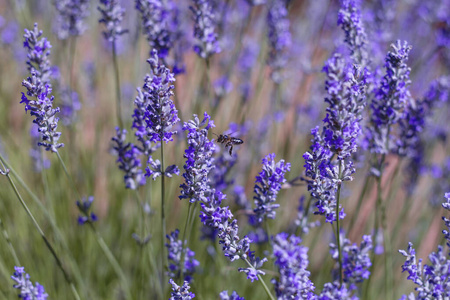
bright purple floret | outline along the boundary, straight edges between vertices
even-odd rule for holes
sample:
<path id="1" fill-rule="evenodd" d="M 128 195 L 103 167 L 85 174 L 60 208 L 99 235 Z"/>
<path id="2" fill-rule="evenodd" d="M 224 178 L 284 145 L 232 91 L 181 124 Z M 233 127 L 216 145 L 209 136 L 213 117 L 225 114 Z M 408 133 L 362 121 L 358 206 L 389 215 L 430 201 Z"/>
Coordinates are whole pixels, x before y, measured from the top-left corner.
<path id="1" fill-rule="evenodd" d="M 34 286 L 30 280 L 30 275 L 24 272 L 24 267 L 14 267 L 15 271 L 11 278 L 17 283 L 13 285 L 13 287 L 20 290 L 19 298 L 26 300 L 45 300 L 48 298 L 48 294 L 45 291 L 44 287 L 37 282 L 36 282 Z"/>
<path id="2" fill-rule="evenodd" d="M 212 168 L 214 168 L 212 155 L 213 155 L 215 147 L 213 142 L 208 139 L 208 129 L 215 127 L 214 123 L 210 116 L 205 111 L 203 120 L 201 122 L 196 114 L 194 115 L 194 119 L 184 123 L 183 127 L 183 131 L 187 132 L 188 143 L 189 147 L 185 151 L 184 157 L 186 161 L 184 168 L 185 171 L 183 175 L 185 182 L 180 186 L 182 190 L 181 191 L 180 199 L 188 199 L 192 203 L 199 201 L 205 202 L 207 197 L 210 193 L 210 186 L 208 176 Z"/>
<path id="3" fill-rule="evenodd" d="M 309 263 L 307 254 L 308 248 L 301 246 L 301 239 L 293 235 L 289 237 L 287 233 L 280 233 L 273 237 L 273 255 L 275 259 L 275 264 L 278 268 L 281 276 L 277 279 L 272 279 L 276 293 L 277 299 L 310 299 L 316 295 L 313 294 L 315 287 L 311 280 L 309 279 L 310 273 L 307 269 Z"/>
<path id="4" fill-rule="evenodd" d="M 279 204 L 275 204 L 278 193 L 281 189 L 282 185 L 286 182 L 285 175 L 286 172 L 290 171 L 290 163 L 286 163 L 283 159 L 278 162 L 275 162 L 275 154 L 272 153 L 266 156 L 262 161 L 262 170 L 256 178 L 254 190 L 255 194 L 254 199 L 255 206 L 254 212 L 259 223 L 263 222 L 264 218 L 274 219 L 276 215 L 275 209 L 279 207 Z"/>
<path id="5" fill-rule="evenodd" d="M 195 298 L 195 294 L 189 291 L 190 289 L 189 283 L 185 280 L 182 286 L 178 286 L 174 281 L 173 279 L 169 279 L 169 282 L 172 286 L 171 296 L 168 300 L 190 300 L 194 298 Z"/>

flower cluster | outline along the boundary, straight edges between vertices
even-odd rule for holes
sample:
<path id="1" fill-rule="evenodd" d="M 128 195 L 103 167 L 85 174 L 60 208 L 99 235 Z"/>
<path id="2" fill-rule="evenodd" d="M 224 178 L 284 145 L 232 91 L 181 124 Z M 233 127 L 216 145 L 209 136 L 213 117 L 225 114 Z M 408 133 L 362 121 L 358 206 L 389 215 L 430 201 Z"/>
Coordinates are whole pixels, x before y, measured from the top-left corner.
<path id="1" fill-rule="evenodd" d="M 98 10 L 99 10 L 101 14 L 101 18 L 99 19 L 99 23 L 104 23 L 106 28 L 103 34 L 106 40 L 113 42 L 117 39 L 117 37 L 129 31 L 121 28 L 121 24 L 125 13 L 125 9 L 121 7 L 121 6 L 118 0 L 100 0 L 100 4 L 104 6 L 98 6 Z"/>
<path id="2" fill-rule="evenodd" d="M 145 77 L 145 82 L 142 89 L 142 102 L 148 104 L 145 108 L 144 119 L 147 129 L 146 134 L 148 135 L 151 142 L 168 142 L 173 140 L 172 136 L 177 133 L 171 129 L 176 123 L 180 121 L 178 117 L 178 112 L 175 107 L 173 101 L 169 98 L 173 96 L 173 92 L 175 79 L 173 73 L 171 73 L 169 69 L 159 62 L 157 50 L 153 49 L 150 58 L 146 61 L 150 64 L 151 73 Z M 137 128 L 138 132 L 143 130 L 136 127 L 133 123 L 133 127 Z"/>
<path id="3" fill-rule="evenodd" d="M 190 289 L 189 283 L 185 280 L 182 286 L 178 286 L 174 281 L 173 279 L 169 279 L 169 282 L 172 286 L 171 296 L 168 300 L 190 300 L 194 298 L 195 298 L 195 294 L 189 291 Z"/>
<path id="4" fill-rule="evenodd" d="M 255 194 L 254 199 L 255 206 L 254 211 L 258 222 L 261 223 L 265 218 L 274 219 L 276 215 L 275 209 L 279 207 L 279 204 L 275 204 L 278 193 L 282 186 L 282 184 L 286 182 L 285 175 L 286 172 L 290 171 L 290 163 L 285 163 L 284 159 L 275 163 L 275 154 L 272 153 L 266 156 L 262 161 L 262 170 L 256 178 L 254 189 Z"/>
<path id="5" fill-rule="evenodd" d="M 76 202 L 79 211 L 83 214 L 78 217 L 78 221 L 79 225 L 82 225 L 86 223 L 91 223 L 97 221 L 98 217 L 92 212 L 90 211 L 94 198 L 93 196 L 89 196 L 88 198 L 84 197 Z"/>
<path id="6" fill-rule="evenodd" d="M 320 134 L 318 126 L 311 131 L 313 137 L 310 151 L 304 154 L 306 172 L 305 175 L 310 178 L 308 182 L 308 190 L 316 201 L 317 213 L 326 216 L 326 221 L 331 223 L 336 220 L 336 204 L 335 194 L 339 185 L 343 182 L 353 180 L 352 175 L 355 171 L 351 156 L 357 149 L 357 141 L 361 133 L 360 123 L 365 105 L 365 91 L 367 74 L 356 67 L 350 68 L 339 54 L 336 54 L 328 60 L 323 69 L 327 76 L 325 83 L 327 94 L 325 100 L 329 105 L 326 110 L 327 114 L 323 122 L 323 129 Z M 344 217 L 343 209 L 339 211 L 339 219 Z M 332 161 L 333 156 L 336 160 Z"/>
<path id="7" fill-rule="evenodd" d="M 359 9 L 359 5 L 358 0 L 343 0 L 341 8 L 338 15 L 338 25 L 341 27 L 345 34 L 345 42 L 347 43 L 351 53 L 352 60 L 357 64 L 363 68 L 368 64 L 367 42 L 367 38 L 363 24 L 361 18 L 361 13 Z"/>
<path id="8" fill-rule="evenodd" d="M 402 267 L 402 272 L 407 271 L 409 275 L 407 279 L 413 281 L 417 286 L 415 289 L 417 293 L 416 297 L 412 292 L 408 297 L 404 295 L 401 299 L 443 299 L 450 294 L 450 262 L 449 253 L 444 253 L 444 247 L 440 245 L 438 247 L 437 252 L 434 252 L 429 255 L 430 265 L 424 264 L 423 266 L 422 259 L 416 260 L 416 253 L 411 242 L 409 241 L 407 250 L 398 250 L 406 259 Z M 447 245 L 450 246 L 450 220 L 445 217 L 443 219 L 447 229 L 442 231 L 447 241 Z M 450 211 L 450 193 L 446 193 L 445 197 L 447 201 L 441 205 L 448 211 Z"/>
<path id="9" fill-rule="evenodd" d="M 233 215 L 228 207 L 221 207 L 222 202 L 226 196 L 219 191 L 212 190 L 210 195 L 206 200 L 201 203 L 201 208 L 200 217 L 202 224 L 215 230 L 219 239 L 219 244 L 223 245 L 222 248 L 225 256 L 232 261 L 239 259 L 247 261 L 252 266 L 248 268 L 239 268 L 238 270 L 247 274 L 247 278 L 253 282 L 254 280 L 258 280 L 258 275 L 265 274 L 263 271 L 259 270 L 267 259 L 265 258 L 262 259 L 255 257 L 252 251 L 250 251 L 250 239 L 246 236 L 241 239 L 238 234 L 239 228 L 237 224 L 237 220 L 233 218 Z"/>
<path id="10" fill-rule="evenodd" d="M 11 278 L 17 283 L 13 285 L 13 287 L 20 290 L 19 298 L 23 299 L 46 300 L 49 294 L 45 293 L 44 287 L 37 282 L 36 282 L 34 286 L 30 280 L 30 275 L 24 272 L 24 267 L 14 267 L 15 271 Z"/>
<path id="11" fill-rule="evenodd" d="M 214 54 L 221 52 L 217 39 L 217 35 L 215 32 L 215 17 L 210 0 L 193 0 L 194 5 L 190 7 L 191 10 L 194 14 L 194 36 L 197 40 L 197 42 L 194 46 L 194 51 L 202 58 L 207 59 Z"/>
<path id="12" fill-rule="evenodd" d="M 22 94 L 21 103 L 25 103 L 25 111 L 30 110 L 30 115 L 35 117 L 33 122 L 39 126 L 38 130 L 41 136 L 38 146 L 43 146 L 48 151 L 57 152 L 57 149 L 65 145 L 61 143 L 58 143 L 61 133 L 56 131 L 59 119 L 56 115 L 61 110 L 58 108 L 53 108 L 53 103 L 54 97 L 50 95 L 52 91 L 50 80 L 51 71 L 49 59 L 51 45 L 46 38 L 41 38 L 43 32 L 39 30 L 36 23 L 33 31 L 25 29 L 24 40 L 24 46 L 27 50 L 27 66 L 32 76 L 22 82 L 22 86 L 27 87 L 27 92 Z"/>
<path id="13" fill-rule="evenodd" d="M 140 185 L 144 185 L 146 181 L 143 173 L 141 167 L 141 162 L 139 158 L 141 152 L 136 146 L 131 143 L 125 143 L 127 131 L 124 129 L 122 130 L 118 127 L 116 127 L 116 136 L 112 138 L 112 141 L 115 142 L 114 150 L 116 151 L 118 157 L 117 161 L 119 164 L 119 169 L 125 172 L 124 179 L 126 188 L 133 189 L 137 189 Z"/>
<path id="14" fill-rule="evenodd" d="M 233 291 L 231 295 L 231 297 L 228 293 L 228 291 L 223 291 L 219 294 L 220 300 L 245 300 L 245 298 L 244 297 L 240 297 L 236 291 Z"/>
<path id="15" fill-rule="evenodd" d="M 341 246 L 342 260 L 343 278 L 344 282 L 348 284 L 350 290 L 356 289 L 356 283 L 360 283 L 369 278 L 370 274 L 369 268 L 372 264 L 370 260 L 369 253 L 373 246 L 370 235 L 364 235 L 361 243 L 359 247 L 355 244 L 353 244 L 347 239 L 343 239 Z M 338 249 L 336 244 L 330 244 L 330 255 L 337 261 L 338 259 Z"/>
<path id="16" fill-rule="evenodd" d="M 84 19 L 88 16 L 89 12 L 89 6 L 90 0 L 59 0 L 54 2 L 57 13 L 54 29 L 59 39 L 63 40 L 68 38 L 70 36 L 78 36 L 82 34 L 85 30 Z"/>
<path id="17" fill-rule="evenodd" d="M 325 283 L 322 291 L 320 295 L 315 298 L 311 298 L 317 300 L 337 300 L 341 299 L 352 300 L 358 300 L 358 297 L 354 295 L 352 291 L 347 288 L 345 284 L 340 285 L 339 282 L 334 282 L 332 283 Z"/>
<path id="18" fill-rule="evenodd" d="M 188 199 L 192 203 L 199 201 L 205 202 L 210 190 L 208 175 L 212 168 L 214 168 L 212 155 L 213 155 L 215 147 L 213 142 L 208 139 L 208 129 L 215 127 L 214 123 L 210 116 L 205 111 L 203 120 L 200 122 L 198 116 L 194 114 L 194 119 L 184 123 L 183 127 L 183 131 L 187 131 L 188 147 L 185 151 L 184 157 L 186 161 L 184 168 L 185 171 L 183 175 L 185 182 L 180 185 L 181 191 L 180 199 Z"/>
<path id="19" fill-rule="evenodd" d="M 274 285 L 277 299 L 310 299 L 314 296 L 313 292 L 315 288 L 313 283 L 309 278 L 310 272 L 306 270 L 309 263 L 307 254 L 308 248 L 301 246 L 301 239 L 293 235 L 289 237 L 287 233 L 280 233 L 273 237 L 273 255 L 275 258 L 275 265 L 279 268 L 280 276 L 278 280 L 272 278 L 272 282 Z"/>
<path id="20" fill-rule="evenodd" d="M 379 86 L 375 91 L 375 94 L 371 104 L 371 123 L 368 129 L 369 148 L 372 153 L 385 154 L 392 150 L 392 144 L 388 141 L 393 140 L 390 135 L 392 134 L 392 126 L 398 122 L 402 115 L 401 113 L 407 103 L 411 98 L 408 88 L 410 82 L 409 77 L 410 69 L 406 64 L 411 47 L 405 42 L 398 41 L 390 46 L 394 49 L 388 52 L 385 62 L 386 73 Z"/>
<path id="21" fill-rule="evenodd" d="M 175 36 L 174 34 L 177 26 L 176 14 L 177 8 L 173 1 L 149 0 L 136 0 L 136 8 L 139 12 L 141 16 L 143 32 L 146 36 L 151 48 L 157 50 L 160 58 L 165 58 L 168 54 L 170 49 L 173 47 Z"/>
<path id="22" fill-rule="evenodd" d="M 287 64 L 287 52 L 292 43 L 289 28 L 290 25 L 288 17 L 288 12 L 286 6 L 286 2 L 282 0 L 270 0 L 267 18 L 268 30 L 268 38 L 270 46 L 268 61 L 269 66 L 272 68 L 272 72 L 271 76 L 275 83 L 279 83 L 282 79 L 280 73 L 281 69 Z"/>
<path id="23" fill-rule="evenodd" d="M 183 270 L 180 270 L 183 242 L 179 238 L 179 230 L 177 229 L 169 234 L 171 235 L 165 235 L 168 241 L 165 245 L 168 250 L 168 261 L 169 259 L 168 276 L 171 278 L 179 277 L 181 272 L 185 277 L 182 279 L 190 284 L 192 277 L 200 263 L 194 257 L 196 253 L 188 248 L 186 248 Z"/>

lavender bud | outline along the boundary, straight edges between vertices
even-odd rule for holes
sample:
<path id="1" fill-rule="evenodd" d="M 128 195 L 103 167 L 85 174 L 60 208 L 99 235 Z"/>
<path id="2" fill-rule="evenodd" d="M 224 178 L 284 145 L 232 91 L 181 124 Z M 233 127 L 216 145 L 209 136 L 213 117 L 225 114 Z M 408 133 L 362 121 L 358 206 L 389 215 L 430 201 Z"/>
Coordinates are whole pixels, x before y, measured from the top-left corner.
<path id="1" fill-rule="evenodd" d="M 194 37 L 198 40 L 194 47 L 194 51 L 202 58 L 207 59 L 214 54 L 221 52 L 217 39 L 217 35 L 215 32 L 215 24 L 216 26 L 215 16 L 211 5 L 210 0 L 193 0 L 193 6 L 189 7 L 194 14 Z"/>
<path id="2" fill-rule="evenodd" d="M 78 220 L 79 225 L 82 225 L 86 223 L 90 223 L 94 222 L 98 220 L 98 217 L 92 212 L 90 212 L 92 204 L 94 200 L 94 196 L 89 196 L 88 198 L 84 197 L 79 201 L 76 202 L 77 206 L 79 210 L 82 215 L 79 215 Z"/>
<path id="3" fill-rule="evenodd" d="M 59 39 L 63 40 L 68 38 L 70 36 L 79 36 L 85 31 L 86 27 L 84 23 L 84 19 L 89 15 L 89 4 L 90 0 L 59 0 L 54 2 L 57 13 L 56 20 L 54 24 L 54 29 Z"/>
<path id="4" fill-rule="evenodd" d="M 104 6 L 98 6 L 98 10 L 100 11 L 101 17 L 99 20 L 99 23 L 104 23 L 106 28 L 103 34 L 106 40 L 113 42 L 117 39 L 117 37 L 129 31 L 121 28 L 121 23 L 125 13 L 125 9 L 121 7 L 121 6 L 118 0 L 100 0 L 100 4 Z"/>
<path id="5" fill-rule="evenodd" d="M 36 282 L 34 286 L 30 280 L 30 275 L 24 272 L 24 267 L 18 267 L 14 266 L 15 271 L 11 278 L 17 283 L 13 285 L 13 287 L 20 290 L 19 298 L 23 299 L 27 299 L 46 300 L 49 294 L 45 293 L 44 287 L 37 282 Z"/>
<path id="6" fill-rule="evenodd" d="M 165 245 L 168 250 L 168 258 L 169 262 L 168 273 L 167 273 L 169 277 L 174 278 L 181 273 L 186 276 L 182 279 L 190 283 L 192 279 L 192 275 L 196 272 L 196 268 L 201 264 L 194 258 L 195 252 L 186 247 L 185 256 L 183 270 L 180 270 L 181 258 L 183 242 L 178 238 L 179 234 L 179 230 L 177 229 L 169 234 L 171 235 L 165 235 L 168 241 Z"/>
<path id="7" fill-rule="evenodd" d="M 168 300 L 190 300 L 194 298 L 195 298 L 195 294 L 189 291 L 190 289 L 189 283 L 185 280 L 182 286 L 178 286 L 174 281 L 173 279 L 169 279 L 169 282 L 172 286 L 171 296 Z"/>

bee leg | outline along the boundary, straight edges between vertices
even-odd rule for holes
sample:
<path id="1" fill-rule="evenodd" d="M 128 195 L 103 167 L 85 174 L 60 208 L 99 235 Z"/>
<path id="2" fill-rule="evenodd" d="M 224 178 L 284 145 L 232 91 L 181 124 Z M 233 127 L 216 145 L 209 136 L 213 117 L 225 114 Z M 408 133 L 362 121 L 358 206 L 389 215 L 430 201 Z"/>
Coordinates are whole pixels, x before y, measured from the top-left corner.
<path id="1" fill-rule="evenodd" d="M 233 146 L 232 144 L 229 150 L 229 154 L 232 155 L 232 152 Z"/>

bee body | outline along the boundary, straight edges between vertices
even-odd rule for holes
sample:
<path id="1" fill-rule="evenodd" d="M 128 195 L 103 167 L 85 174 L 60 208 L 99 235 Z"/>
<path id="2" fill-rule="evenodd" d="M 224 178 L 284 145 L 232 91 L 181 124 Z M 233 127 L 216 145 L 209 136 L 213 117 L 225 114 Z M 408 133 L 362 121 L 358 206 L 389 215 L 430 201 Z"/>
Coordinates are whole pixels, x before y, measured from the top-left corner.
<path id="1" fill-rule="evenodd" d="M 216 136 L 218 137 L 217 141 L 218 143 L 223 144 L 225 145 L 225 149 L 229 147 L 229 154 L 232 155 L 233 146 L 236 145 L 243 144 L 243 140 L 239 138 L 228 136 L 230 135 L 222 134 Z"/>

